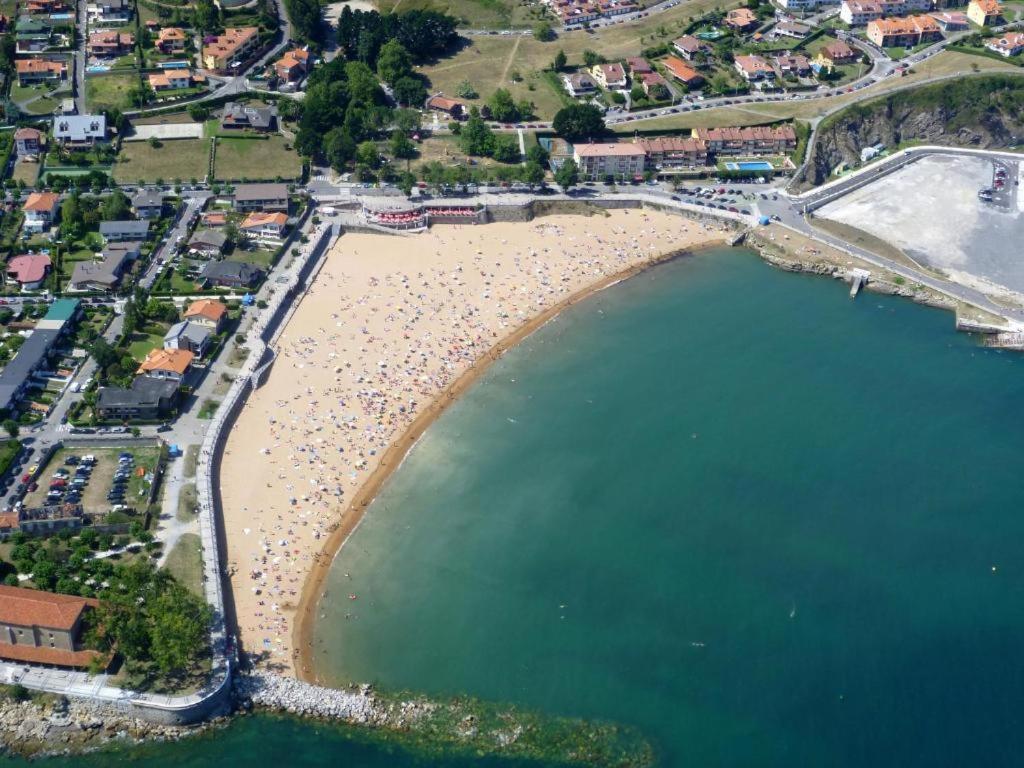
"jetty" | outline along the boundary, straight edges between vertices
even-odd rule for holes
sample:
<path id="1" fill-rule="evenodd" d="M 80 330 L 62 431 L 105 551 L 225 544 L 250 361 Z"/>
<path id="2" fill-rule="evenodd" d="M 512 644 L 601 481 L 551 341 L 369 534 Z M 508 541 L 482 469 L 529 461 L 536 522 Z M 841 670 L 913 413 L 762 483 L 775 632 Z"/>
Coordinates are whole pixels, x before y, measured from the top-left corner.
<path id="1" fill-rule="evenodd" d="M 851 288 L 850 291 L 850 299 L 855 298 L 863 286 L 867 283 L 870 276 L 870 272 L 860 268 L 855 268 L 850 271 Z"/>

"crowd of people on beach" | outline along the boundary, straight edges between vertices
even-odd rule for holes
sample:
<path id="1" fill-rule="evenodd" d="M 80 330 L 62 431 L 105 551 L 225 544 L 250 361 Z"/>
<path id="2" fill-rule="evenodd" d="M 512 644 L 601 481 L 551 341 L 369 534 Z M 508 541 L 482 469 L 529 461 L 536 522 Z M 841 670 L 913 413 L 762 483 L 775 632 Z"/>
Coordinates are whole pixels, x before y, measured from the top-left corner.
<path id="1" fill-rule="evenodd" d="M 292 621 L 306 575 L 323 547 L 323 540 L 344 515 L 362 514 L 346 506 L 389 448 L 403 434 L 421 411 L 499 341 L 533 318 L 592 285 L 655 258 L 710 238 L 703 225 L 673 217 L 631 210 L 609 224 L 598 218 L 594 227 L 567 224 L 561 217 L 528 224 L 438 228 L 410 238 L 344 234 L 279 341 L 279 354 L 267 385 L 253 393 L 239 421 L 255 420 L 264 439 L 260 444 L 229 442 L 225 462 L 244 469 L 244 488 L 235 498 L 244 500 L 235 519 L 242 521 L 241 530 L 229 530 L 230 562 L 243 647 L 263 664 L 289 669 L 297 654 L 291 647 Z M 349 593 L 331 599 L 358 600 L 356 584 Z"/>

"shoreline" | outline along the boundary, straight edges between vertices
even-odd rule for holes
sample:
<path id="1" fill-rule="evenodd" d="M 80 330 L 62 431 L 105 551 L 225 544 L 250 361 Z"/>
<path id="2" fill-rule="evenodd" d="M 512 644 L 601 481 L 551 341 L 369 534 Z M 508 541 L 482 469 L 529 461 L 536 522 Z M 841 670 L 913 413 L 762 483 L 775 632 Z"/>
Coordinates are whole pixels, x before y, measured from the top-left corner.
<path id="1" fill-rule="evenodd" d="M 318 553 L 303 583 L 292 633 L 293 646 L 296 651 L 294 676 L 305 683 L 319 683 L 312 652 L 312 639 L 317 607 L 323 594 L 328 574 L 347 541 L 360 525 L 368 508 L 392 474 L 397 470 L 428 428 L 498 360 L 508 351 L 524 341 L 567 309 L 619 283 L 634 277 L 658 265 L 712 248 L 729 246 L 730 238 L 724 237 L 719 240 L 708 241 L 699 247 L 668 252 L 604 277 L 574 293 L 525 322 L 497 342 L 478 358 L 450 384 L 439 392 L 398 438 L 389 445 L 377 466 L 356 493 L 344 510 L 351 513 L 332 530 Z"/>

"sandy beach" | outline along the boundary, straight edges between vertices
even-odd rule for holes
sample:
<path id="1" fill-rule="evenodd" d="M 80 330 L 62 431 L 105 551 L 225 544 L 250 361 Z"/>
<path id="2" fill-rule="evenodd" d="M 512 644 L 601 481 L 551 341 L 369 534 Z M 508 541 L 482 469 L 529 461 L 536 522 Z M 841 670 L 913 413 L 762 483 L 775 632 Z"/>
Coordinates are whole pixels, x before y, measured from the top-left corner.
<path id="1" fill-rule="evenodd" d="M 265 385 L 252 393 L 226 444 L 220 479 L 229 569 L 241 647 L 258 666 L 316 678 L 305 652 L 324 576 L 339 549 L 388 475 L 435 417 L 499 355 L 572 302 L 671 254 L 724 241 L 728 233 L 672 215 L 638 209 L 601 216 L 551 216 L 524 223 L 458 227 L 442 226 L 412 237 L 343 234 L 278 341 L 279 356 Z"/>

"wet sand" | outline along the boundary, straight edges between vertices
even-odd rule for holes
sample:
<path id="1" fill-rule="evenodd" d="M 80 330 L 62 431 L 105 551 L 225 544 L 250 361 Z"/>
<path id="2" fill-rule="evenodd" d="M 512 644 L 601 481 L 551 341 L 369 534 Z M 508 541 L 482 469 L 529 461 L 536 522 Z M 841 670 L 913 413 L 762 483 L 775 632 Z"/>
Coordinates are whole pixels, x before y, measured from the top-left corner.
<path id="1" fill-rule="evenodd" d="M 343 234 L 278 341 L 279 356 L 265 385 L 251 395 L 227 441 L 220 477 L 230 574 L 241 647 L 256 665 L 315 679 L 308 652 L 316 608 L 330 563 L 385 480 L 430 423 L 502 353 L 573 302 L 674 253 L 725 241 L 727 233 L 667 213 L 633 210 L 592 217 L 553 216 L 526 223 L 434 228 L 428 233 L 407 237 Z"/>

